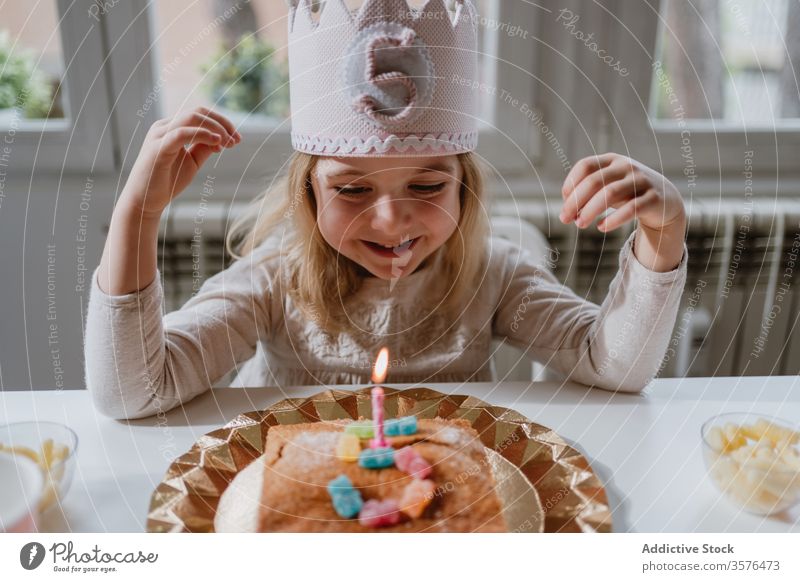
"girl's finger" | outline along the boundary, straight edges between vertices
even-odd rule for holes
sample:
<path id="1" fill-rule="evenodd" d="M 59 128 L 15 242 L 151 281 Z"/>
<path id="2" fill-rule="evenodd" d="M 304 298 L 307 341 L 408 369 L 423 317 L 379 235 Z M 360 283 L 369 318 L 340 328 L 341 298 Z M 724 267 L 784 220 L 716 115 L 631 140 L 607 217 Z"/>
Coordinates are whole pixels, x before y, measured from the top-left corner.
<path id="1" fill-rule="evenodd" d="M 187 154 L 193 159 L 195 164 L 199 168 L 206 162 L 211 155 L 218 152 L 222 149 L 219 145 L 213 146 L 201 143 L 196 143 L 189 148 Z"/>
<path id="2" fill-rule="evenodd" d="M 148 135 L 153 137 L 158 138 L 162 137 L 166 130 L 169 121 L 165 119 L 158 119 L 152 123 L 148 131 Z"/>
<path id="3" fill-rule="evenodd" d="M 592 173 L 584 178 L 568 196 L 564 202 L 561 214 L 561 218 L 564 223 L 568 223 L 576 219 L 584 206 L 594 195 L 609 184 L 617 181 L 623 178 L 626 173 L 626 168 L 615 165 L 609 165 Z"/>
<path id="4" fill-rule="evenodd" d="M 621 205 L 636 195 L 637 187 L 636 175 L 627 175 L 620 179 L 607 184 L 595 193 L 581 209 L 579 215 L 576 219 L 577 226 L 582 227 L 588 226 L 598 216 L 608 208 Z"/>
<path id="5" fill-rule="evenodd" d="M 223 126 L 224 126 L 227 132 L 239 142 L 241 139 L 241 134 L 236 130 L 235 126 L 228 118 L 213 110 L 201 106 L 198 110 L 205 115 L 215 120 Z"/>
<path id="6" fill-rule="evenodd" d="M 581 159 L 576 164 L 570 171 L 565 179 L 562 189 L 562 198 L 566 199 L 580 182 L 589 175 L 597 171 L 610 165 L 616 155 L 610 153 L 596 156 L 592 156 Z"/>
<path id="7" fill-rule="evenodd" d="M 180 127 L 199 127 L 209 129 L 223 137 L 223 145 L 228 145 L 228 141 L 233 141 L 233 137 L 223 125 L 215 119 L 197 111 L 193 111 L 175 118 L 170 126 L 170 130 Z"/>
<path id="8" fill-rule="evenodd" d="M 222 136 L 208 129 L 195 127 L 179 127 L 168 132 L 164 137 L 162 143 L 162 150 L 170 153 L 174 153 L 185 146 L 190 146 L 196 144 L 204 144 L 210 146 L 222 145 Z"/>
<path id="9" fill-rule="evenodd" d="M 598 224 L 598 229 L 604 232 L 609 232 L 625 224 L 636 217 L 647 207 L 655 202 L 658 198 L 658 194 L 654 189 L 650 189 L 642 195 L 632 199 L 603 219 Z"/>

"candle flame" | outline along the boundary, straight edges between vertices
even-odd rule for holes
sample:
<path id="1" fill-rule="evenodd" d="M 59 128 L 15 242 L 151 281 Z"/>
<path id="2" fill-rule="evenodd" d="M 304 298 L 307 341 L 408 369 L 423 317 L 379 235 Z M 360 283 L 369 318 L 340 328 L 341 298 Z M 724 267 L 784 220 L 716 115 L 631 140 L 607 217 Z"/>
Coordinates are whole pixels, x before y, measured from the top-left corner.
<path id="1" fill-rule="evenodd" d="M 385 381 L 387 373 L 389 355 L 388 348 L 382 347 L 376 360 L 375 365 L 373 370 L 372 381 L 379 384 Z"/>

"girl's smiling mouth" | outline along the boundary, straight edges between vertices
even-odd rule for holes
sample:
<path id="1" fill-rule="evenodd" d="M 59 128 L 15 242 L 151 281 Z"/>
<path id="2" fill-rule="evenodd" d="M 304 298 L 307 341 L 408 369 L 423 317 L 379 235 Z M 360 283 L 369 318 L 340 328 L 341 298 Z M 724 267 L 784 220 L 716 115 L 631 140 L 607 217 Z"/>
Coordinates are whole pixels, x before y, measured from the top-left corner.
<path id="1" fill-rule="evenodd" d="M 388 246 L 380 243 L 364 240 L 359 241 L 377 256 L 388 258 L 396 258 L 409 251 L 414 248 L 420 237 L 410 239 L 403 243 L 396 246 Z"/>

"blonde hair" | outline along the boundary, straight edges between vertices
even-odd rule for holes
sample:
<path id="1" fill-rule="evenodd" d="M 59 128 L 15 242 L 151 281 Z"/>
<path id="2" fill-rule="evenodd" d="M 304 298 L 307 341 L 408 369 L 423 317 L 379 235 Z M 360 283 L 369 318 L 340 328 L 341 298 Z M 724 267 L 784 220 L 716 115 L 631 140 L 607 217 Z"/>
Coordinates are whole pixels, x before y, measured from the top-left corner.
<path id="1" fill-rule="evenodd" d="M 226 236 L 226 249 L 236 260 L 249 254 L 269 238 L 279 234 L 280 226 L 284 228 L 281 246 L 272 256 L 282 255 L 287 269 L 283 285 L 303 314 L 317 322 L 324 330 L 335 333 L 349 328 L 343 307 L 344 301 L 359 289 L 363 275 L 363 268 L 338 252 L 325 241 L 317 227 L 317 206 L 311 179 L 319 156 L 294 151 L 289 161 L 287 170 L 261 195 L 255 198 L 244 213 L 234 221 Z M 472 288 L 485 263 L 487 238 L 489 233 L 488 202 L 485 198 L 484 187 L 487 170 L 476 154 L 470 152 L 457 155 L 463 171 L 460 193 L 460 213 L 457 230 L 430 258 L 444 280 L 450 282 L 437 308 L 450 315 L 459 313 L 463 297 L 473 295 Z"/>

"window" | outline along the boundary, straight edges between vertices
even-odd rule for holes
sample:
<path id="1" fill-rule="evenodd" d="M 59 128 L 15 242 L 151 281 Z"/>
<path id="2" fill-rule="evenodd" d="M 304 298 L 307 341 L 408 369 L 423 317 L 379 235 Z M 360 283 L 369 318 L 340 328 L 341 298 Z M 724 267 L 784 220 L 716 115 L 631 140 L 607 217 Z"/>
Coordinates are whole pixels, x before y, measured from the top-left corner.
<path id="1" fill-rule="evenodd" d="M 6 2 L 0 4 L 0 133 L 9 149 L 7 162 L 17 172 L 34 170 L 48 172 L 108 170 L 113 168 L 113 153 L 100 21 L 91 11 L 96 5 L 89 0 L 76 0 L 70 3 L 53 0 L 42 0 L 34 3 Z"/>
<path id="2" fill-rule="evenodd" d="M 796 195 L 785 189 L 800 173 L 795 154 L 800 143 L 798 115 L 798 88 L 795 81 L 800 55 L 797 3 L 781 0 L 754 0 L 746 3 L 729 0 L 648 0 L 644 2 L 618 2 L 616 11 L 606 11 L 604 24 L 616 38 L 615 53 L 622 55 L 630 75 L 621 81 L 606 74 L 608 106 L 603 108 L 607 121 L 608 149 L 629 154 L 669 175 L 687 197 L 697 193 L 725 195 L 742 191 L 738 181 L 745 169 L 765 178 L 757 182 L 765 195 Z"/>
<path id="3" fill-rule="evenodd" d="M 52 2 L 37 2 L 32 6 L 16 3 L 5 7 L 0 27 L 0 124 L 8 127 L 12 123 L 49 118 L 56 119 L 65 117 L 65 105 L 60 85 L 64 74 L 61 42 L 56 5 Z"/>
<path id="4" fill-rule="evenodd" d="M 180 3 L 161 0 L 154 4 L 156 26 L 153 34 L 158 47 L 157 86 L 163 87 L 160 112 L 168 116 L 202 105 L 213 107 L 228 116 L 239 125 L 264 123 L 271 118 L 279 121 L 287 118 L 289 113 L 287 50 L 287 3 L 270 0 L 254 0 L 249 2 L 227 1 Z"/>
<path id="5" fill-rule="evenodd" d="M 770 126 L 784 119 L 800 117 L 800 102 L 795 68 L 800 62 L 800 4 L 786 0 L 763 0 L 759 2 L 734 2 L 717 0 L 694 5 L 686 2 L 667 1 L 662 5 L 659 58 L 663 68 L 653 78 L 652 118 L 657 119 L 673 119 L 675 112 L 669 101 L 682 103 L 681 114 L 690 119 L 716 119 L 733 124 Z"/>

